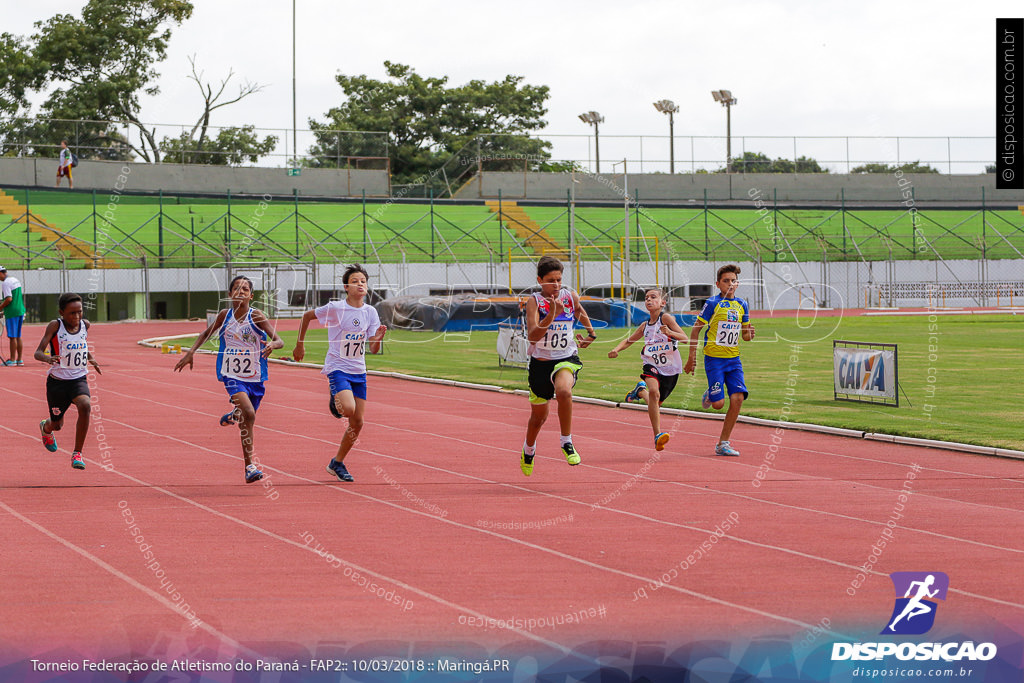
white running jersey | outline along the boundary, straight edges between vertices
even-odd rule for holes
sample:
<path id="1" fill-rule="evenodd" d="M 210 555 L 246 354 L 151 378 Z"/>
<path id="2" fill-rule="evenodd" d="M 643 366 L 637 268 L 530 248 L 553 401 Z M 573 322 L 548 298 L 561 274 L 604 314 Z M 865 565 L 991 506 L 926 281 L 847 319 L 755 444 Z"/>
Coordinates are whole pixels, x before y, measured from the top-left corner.
<path id="1" fill-rule="evenodd" d="M 321 325 L 327 327 L 329 343 L 322 374 L 328 374 L 334 371 L 341 371 L 347 374 L 361 375 L 366 373 L 365 357 L 366 345 L 369 339 L 376 334 L 380 325 L 379 315 L 373 306 L 364 303 L 361 307 L 352 307 L 344 300 L 330 302 L 315 309 L 315 314 Z"/>
<path id="2" fill-rule="evenodd" d="M 62 319 L 58 319 L 59 328 L 50 343 L 50 355 L 60 358 L 59 364 L 50 364 L 49 375 L 57 379 L 66 380 L 80 379 L 88 374 L 88 348 L 86 324 L 84 319 L 80 321 L 78 333 L 71 334 L 65 326 Z"/>
<path id="3" fill-rule="evenodd" d="M 244 382 L 262 382 L 268 380 L 267 360 L 263 355 L 263 347 L 268 335 L 253 320 L 253 311 L 251 307 L 242 321 L 236 320 L 234 309 L 228 309 L 225 319 L 219 331 L 219 346 L 217 358 L 217 376 L 220 381 L 232 379 Z"/>
<path id="4" fill-rule="evenodd" d="M 641 354 L 643 363 L 654 366 L 660 374 L 668 376 L 681 374 L 683 365 L 677 346 L 677 341 L 669 337 L 660 331 L 663 322 L 660 315 L 658 319 L 653 325 L 649 321 L 645 323 L 644 334 L 644 346 Z"/>
<path id="5" fill-rule="evenodd" d="M 575 308 L 570 290 L 563 288 L 558 292 L 558 297 L 564 309 L 562 313 L 552 321 L 545 334 L 541 339 L 530 345 L 529 352 L 531 356 L 540 360 L 560 360 L 572 357 L 578 353 L 574 332 L 575 314 Z M 539 320 L 543 320 L 548 314 L 550 310 L 548 301 L 539 292 L 535 292 L 533 296 L 537 302 Z"/>

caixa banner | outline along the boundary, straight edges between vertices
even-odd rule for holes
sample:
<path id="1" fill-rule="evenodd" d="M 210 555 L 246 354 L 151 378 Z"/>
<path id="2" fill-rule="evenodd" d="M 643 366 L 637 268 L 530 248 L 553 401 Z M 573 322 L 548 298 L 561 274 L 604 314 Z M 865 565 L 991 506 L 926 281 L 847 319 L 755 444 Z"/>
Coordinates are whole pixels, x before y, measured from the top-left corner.
<path id="1" fill-rule="evenodd" d="M 837 340 L 833 341 L 833 353 L 834 395 L 836 400 L 863 401 L 898 406 L 898 352 L 896 344 L 882 344 Z"/>

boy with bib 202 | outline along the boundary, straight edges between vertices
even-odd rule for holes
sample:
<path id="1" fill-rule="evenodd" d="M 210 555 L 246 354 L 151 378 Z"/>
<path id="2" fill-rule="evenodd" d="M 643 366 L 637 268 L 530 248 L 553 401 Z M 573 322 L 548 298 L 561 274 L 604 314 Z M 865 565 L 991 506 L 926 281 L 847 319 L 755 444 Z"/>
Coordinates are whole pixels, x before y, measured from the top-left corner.
<path id="1" fill-rule="evenodd" d="M 691 331 L 689 354 L 684 370 L 688 375 L 694 372 L 698 338 L 704 329 L 704 363 L 709 388 L 704 394 L 702 405 L 705 409 L 712 407 L 717 410 L 725 406 L 725 397 L 729 396 L 729 406 L 715 453 L 721 456 L 738 456 L 739 452 L 731 446 L 729 439 L 743 402 L 748 396 L 739 350 L 739 340 L 752 341 L 755 334 L 754 326 L 749 322 L 749 307 L 745 300 L 735 297 L 740 269 L 738 265 L 730 264 L 717 269 L 716 283 L 721 293 L 707 300 Z"/>

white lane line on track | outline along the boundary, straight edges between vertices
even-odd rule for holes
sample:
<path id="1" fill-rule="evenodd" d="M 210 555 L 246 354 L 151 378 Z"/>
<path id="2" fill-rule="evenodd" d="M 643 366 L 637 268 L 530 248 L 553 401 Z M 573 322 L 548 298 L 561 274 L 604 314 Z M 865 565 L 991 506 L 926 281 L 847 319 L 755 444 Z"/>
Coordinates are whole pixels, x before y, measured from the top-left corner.
<path id="1" fill-rule="evenodd" d="M 275 468 L 263 466 L 267 470 L 317 486 L 328 486 L 331 490 L 360 498 L 433 520 L 438 520 L 456 527 L 501 539 L 598 570 L 619 575 L 644 583 L 649 583 L 656 580 L 650 578 L 598 564 L 560 551 L 492 531 L 445 519 L 355 491 L 349 488 L 330 485 Z M 319 556 L 314 549 L 243 520 L 224 513 L 163 488 L 149 483 L 111 467 L 111 472 L 220 517 Z M 712 603 L 808 629 L 820 627 L 805 622 L 683 588 L 667 583 L 664 588 Z M 346 564 L 435 601 L 443 605 L 483 619 L 492 619 L 488 615 L 469 609 L 406 583 L 391 578 L 347 561 Z M 107 421 L 159 438 L 174 441 L 224 457 L 238 458 L 185 440 L 149 431 L 139 427 L 105 417 Z M 570 649 L 524 630 L 516 629 L 506 629 L 522 636 L 568 653 Z M 192 410 L 158 402 L 144 397 L 126 396 L 138 400 L 142 399 L 167 407 L 196 412 Z M 836 637 L 852 640 L 852 636 L 833 631 L 824 631 Z M 29 400 L 33 397 L 19 393 Z M 108 389 L 108 393 L 122 394 Z M 21 434 L 22 438 L 31 438 Z"/>
<path id="2" fill-rule="evenodd" d="M 25 524 L 93 563 L 105 571 L 153 599 L 182 618 L 188 623 L 193 624 L 193 620 L 187 618 L 180 610 L 176 604 L 160 593 L 122 572 L 115 567 L 27 517 L 0 500 L 0 508 Z M 244 646 L 207 623 L 201 619 L 196 627 L 210 634 L 235 648 L 237 652 L 244 652 L 254 656 L 259 654 Z"/>
<path id="3" fill-rule="evenodd" d="M 726 536 L 739 543 L 751 545 L 763 549 L 772 550 L 830 564 L 855 571 L 863 571 L 861 567 L 819 556 L 812 555 L 788 548 L 766 544 L 735 536 Z M 208 417 L 206 413 L 177 405 L 163 403 L 147 397 L 139 397 L 107 389 L 108 392 L 135 400 L 143 400 L 167 408 L 171 408 L 202 415 Z M 238 456 L 232 456 L 195 444 L 177 438 L 159 434 L 111 419 L 112 422 L 161 438 L 165 438 L 180 441 L 194 447 L 203 449 L 221 456 L 238 459 Z M 345 493 L 352 493 L 361 497 L 391 506 L 415 514 L 434 519 L 439 519 L 433 514 L 405 507 L 388 501 L 363 494 L 357 494 L 349 489 L 345 489 Z M 1020 553 L 1024 551 L 987 544 L 977 541 L 971 541 L 929 531 L 915 530 L 921 533 L 937 536 L 950 540 L 975 544 L 994 549 Z M 1018 608 L 1024 609 L 1024 605 L 996 598 L 973 593 L 957 589 L 949 589 L 955 592 L 981 600 Z M 457 523 L 452 520 L 440 519 L 446 523 L 450 523 L 480 532 L 532 546 L 533 544 L 487 530 Z M 260 428 L 270 431 L 295 438 L 301 438 L 333 445 L 334 442 L 302 434 L 293 433 L 264 426 Z M 300 480 L 319 485 L 325 484 L 275 468 L 265 467 L 264 469 L 275 471 Z M 644 518 L 658 523 L 690 529 L 706 533 L 711 533 L 710 531 L 696 527 L 691 527 L 652 518 Z M 506 486 L 534 493 L 539 493 L 525 488 L 507 484 L 499 484 L 495 482 L 489 482 L 497 485 Z M 605 567 L 606 570 L 635 578 L 635 576 L 610 567 Z M 615 508 L 601 508 L 615 513 L 633 515 L 626 511 Z M 365 451 L 394 460 L 405 460 L 374 451 Z M 588 503 L 564 497 L 563 500 L 591 507 Z M 714 601 L 719 599 L 702 594 L 694 593 L 695 596 Z M 432 468 L 458 476 L 470 477 L 454 471 Z M 873 570 L 868 572 L 878 576 L 887 577 L 886 573 Z M 757 502 L 764 502 L 759 499 L 753 497 L 741 496 Z M 601 565 L 597 565 L 580 559 L 584 563 L 596 567 L 604 567 Z M 424 435 L 423 431 L 405 430 L 420 435 Z M 813 512 L 818 512 L 817 510 L 800 508 L 795 509 Z M 552 549 L 543 550 L 557 554 L 561 552 Z M 564 556 L 570 559 L 579 559 L 573 556 Z M 740 605 L 733 605 L 741 609 L 746 609 Z M 441 437 L 441 435 L 426 434 L 433 436 Z M 539 549 L 544 548 L 540 546 L 534 546 Z M 785 621 L 789 618 L 782 617 Z M 414 462 L 406 460 L 404 462 Z M 675 587 L 667 586 L 674 589 Z"/>
<path id="4" fill-rule="evenodd" d="M 209 513 L 240 525 L 279 541 L 311 553 L 318 558 L 323 559 L 314 548 L 210 507 L 199 502 L 111 467 L 103 470 L 120 476 L 148 489 L 154 490 Z M 174 605 L 157 593 L 98 558 L 70 543 L 24 516 L 0 501 L 0 507 L 16 517 L 98 565 L 138 589 L 168 605 Z M 393 584 L 444 606 L 478 618 L 497 621 L 484 614 L 450 601 L 407 583 L 387 576 L 335 555 L 342 562 L 356 570 Z M 571 653 L 571 648 L 520 629 L 508 628 L 507 630 L 558 650 L 566 654 Z M 237 642 L 202 622 L 205 630 L 246 651 Z M 290 476 L 313 484 L 326 485 L 321 482 L 306 479 L 278 470 L 273 470 L 286 476 Z M 138 428 L 133 429 L 184 443 L 188 442 Z M 189 445 L 221 455 L 227 455 L 195 444 Z M 4 429 L 23 437 L 28 437 L 0 425 Z M 109 420 L 117 424 L 132 427 L 114 420 Z"/>
<path id="5" fill-rule="evenodd" d="M 782 474 L 791 474 L 797 481 L 818 482 L 835 482 L 874 489 L 881 492 L 891 492 L 900 493 L 901 489 L 871 484 L 864 480 L 834 479 L 829 479 L 781 469 L 776 467 L 772 471 Z M 756 497 L 733 493 L 720 489 L 707 489 L 677 482 L 664 482 L 689 487 L 706 492 L 710 490 L 724 494 L 742 496 L 751 500 L 756 500 L 766 504 L 813 511 L 821 514 L 832 515 L 847 519 L 883 526 L 886 522 L 880 522 L 819 510 L 790 505 Z M 946 502 L 952 504 L 960 504 L 1007 512 L 1024 512 L 1024 510 L 962 500 L 953 497 L 949 497 L 915 491 L 914 495 Z M 790 450 L 848 458 L 866 460 L 874 464 L 884 464 L 896 467 L 907 468 L 907 464 L 903 463 L 883 461 L 862 458 L 824 451 L 794 447 L 786 447 Z M 923 471 L 931 471 L 957 474 L 982 481 L 1004 481 L 1024 484 L 1024 481 L 999 477 L 990 477 L 969 473 L 951 471 L 921 466 Z M 267 400 L 266 405 L 289 409 L 309 414 L 318 415 L 323 413 Z M 1024 552 L 1020 550 L 1007 548 L 956 537 L 937 534 L 942 537 L 955 539 L 970 543 L 1017 552 Z M 407 431 L 413 433 L 423 433 L 415 430 L 404 430 L 398 427 L 377 422 L 366 420 L 366 424 L 383 427 L 387 429 Z M 726 466 L 740 466 L 748 470 L 752 469 L 757 470 L 755 466 L 740 462 L 730 460 L 721 462 Z M 640 428 L 642 426 L 616 420 L 601 420 L 597 418 L 580 417 L 604 423 L 609 422 Z M 473 442 L 446 435 L 424 434 L 441 438 L 459 441 L 463 443 L 477 445 Z M 613 443 L 624 448 L 639 448 L 633 443 L 627 443 L 604 440 L 605 443 Z M 690 459 L 707 460 L 702 456 L 678 452 L 672 453 Z M 170 386 L 177 387 L 179 386 L 149 378 L 133 378 Z M 463 399 L 439 395 L 429 395 L 428 398 L 442 398 L 453 401 L 463 401 Z M 389 407 L 423 412 L 420 408 L 408 405 Z M 322 393 L 290 387 L 286 387 L 287 390 L 305 393 Z M 630 476 L 634 475 L 615 470 L 598 467 L 602 470 Z M 542 460 L 561 461 L 559 459 L 541 455 Z M 745 441 L 749 443 L 768 447 L 767 443 Z M 519 425 L 505 424 L 509 429 L 518 428 Z M 583 467 L 595 467 L 585 460 Z M 657 479 L 644 476 L 648 481 L 662 481 Z M 201 391 L 213 394 L 220 393 L 205 389 Z M 922 530 L 915 530 L 924 533 L 936 533 Z M 494 408 L 494 404 L 481 404 Z M 519 451 L 509 451 L 517 454 Z M 481 402 L 469 401 L 476 404 Z"/>
<path id="6" fill-rule="evenodd" d="M 789 450 L 866 462 L 875 465 L 879 464 L 905 468 L 908 463 L 870 458 L 832 451 L 800 447 L 786 446 Z M 496 407 L 494 403 L 469 399 L 461 396 L 455 397 L 449 394 L 441 394 L 390 388 L 389 391 L 427 399 L 442 399 L 455 402 L 492 407 Z M 959 475 L 964 477 L 1004 481 L 1017 485 L 1024 485 L 1024 478 L 991 477 L 975 473 L 928 466 L 921 466 L 925 471 Z M 581 420 L 594 421 L 602 424 L 613 423 L 646 431 L 646 424 L 638 424 L 615 418 L 610 419 L 580 416 Z M 772 471 L 813 479 L 818 477 L 776 468 Z M 297 387 L 284 387 L 289 390 L 313 394 L 323 393 Z M 723 461 L 727 466 L 754 467 L 745 463 L 736 461 Z M 175 387 L 180 386 L 147 377 L 143 378 L 135 378 Z M 769 447 L 768 443 L 743 439 L 742 442 L 757 446 Z M 689 422 L 696 425 L 710 424 L 716 428 L 718 423 L 708 423 L 704 420 L 695 420 L 691 418 Z M 698 435 L 713 435 L 714 429 L 709 432 L 683 432 Z M 690 458 L 704 458 L 695 454 L 678 453 Z M 1017 511 L 1013 508 L 1006 508 L 995 506 L 987 506 L 996 509 Z M 275 403 L 271 401 L 267 404 L 290 408 L 295 407 Z M 862 480 L 828 480 L 832 481 L 848 481 L 860 484 Z M 966 501 L 956 501 L 971 505 L 985 505 Z M 382 380 L 393 379 L 400 384 L 403 380 L 392 378 L 381 378 Z M 213 394 L 220 393 L 204 389 L 203 391 Z M 423 384 L 424 388 L 434 387 L 429 384 Z M 406 408 L 417 409 L 413 406 L 401 406 Z M 620 444 L 632 447 L 635 444 Z M 509 423 L 509 427 L 520 427 Z M 864 486 L 873 486 L 865 482 Z M 755 425 L 747 425 L 751 427 L 759 427 Z M 679 415 L 680 420 L 685 419 Z"/>
<path id="7" fill-rule="evenodd" d="M 639 475 L 642 480 L 687 488 L 702 493 L 713 492 L 762 504 L 835 517 L 867 524 L 878 527 L 886 527 L 885 521 L 877 521 L 834 512 L 763 499 L 755 496 L 656 478 L 645 475 Z M 1024 549 L 1013 548 L 902 525 L 900 530 L 907 530 L 944 539 L 1007 552 L 1024 554 Z M 476 442 L 453 436 L 394 426 L 366 420 L 366 424 L 372 424 L 386 429 L 459 442 L 468 445 L 477 446 Z M 335 442 L 306 435 L 279 430 L 264 425 L 259 428 L 285 435 L 309 439 L 333 445 Z M 632 478 L 637 475 L 584 462 L 582 466 Z M 207 417 L 207 413 L 145 398 L 148 401 L 164 407 L 177 408 Z M 962 501 L 915 492 L 912 495 L 930 498 L 948 504 L 960 504 Z M 869 486 L 885 493 L 900 493 L 900 489 L 876 486 Z M 293 406 L 281 406 L 307 414 L 320 415 L 318 412 Z M 843 480 L 824 480 L 807 476 L 806 482 L 828 481 L 832 482 L 839 481 L 856 485 L 860 482 L 847 482 Z M 561 459 L 544 456 L 538 456 L 543 460 L 561 463 Z M 109 390 L 118 395 L 136 400 L 140 397 Z M 1015 512 L 1020 511 L 994 506 L 984 506 L 1002 511 Z M 515 454 L 519 452 L 508 449 L 496 449 Z M 449 470 L 442 470 L 457 475 L 461 473 Z M 605 509 L 618 510 L 614 507 Z"/>

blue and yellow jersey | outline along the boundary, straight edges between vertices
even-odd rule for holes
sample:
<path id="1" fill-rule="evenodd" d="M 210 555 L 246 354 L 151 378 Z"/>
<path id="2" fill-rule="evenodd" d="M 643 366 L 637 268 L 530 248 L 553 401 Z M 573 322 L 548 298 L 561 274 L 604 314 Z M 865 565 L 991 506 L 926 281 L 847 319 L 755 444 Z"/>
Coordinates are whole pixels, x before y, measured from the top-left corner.
<path id="1" fill-rule="evenodd" d="M 704 336 L 704 355 L 719 358 L 738 358 L 740 354 L 739 347 L 742 327 L 749 325 L 749 305 L 741 298 L 726 299 L 719 294 L 708 299 L 697 320 L 705 325 Z"/>

